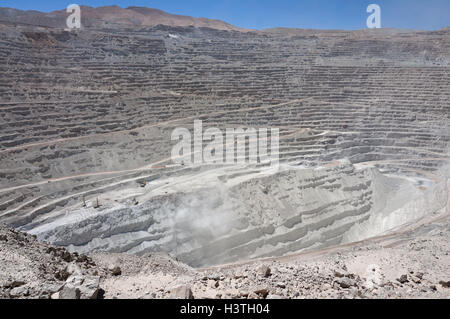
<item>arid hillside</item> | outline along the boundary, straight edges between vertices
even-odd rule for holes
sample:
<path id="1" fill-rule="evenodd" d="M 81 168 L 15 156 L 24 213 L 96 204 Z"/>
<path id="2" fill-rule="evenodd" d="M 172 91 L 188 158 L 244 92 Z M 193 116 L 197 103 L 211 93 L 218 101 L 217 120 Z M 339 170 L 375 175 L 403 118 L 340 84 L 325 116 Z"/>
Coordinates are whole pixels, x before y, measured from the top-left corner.
<path id="1" fill-rule="evenodd" d="M 133 7 L 123 8 L 116 6 L 107 6 L 95 8 L 87 6 L 80 6 L 82 14 L 81 19 L 82 26 L 86 28 L 97 27 L 126 27 L 130 28 L 154 26 L 159 25 L 192 27 L 206 27 L 221 30 L 240 30 L 240 29 L 222 21 L 218 20 L 203 18 L 195 18 L 188 16 L 177 15 L 167 13 L 161 10 L 143 7 Z M 66 21 L 69 14 L 65 10 L 55 11 L 48 13 L 44 13 L 36 11 L 23 11 L 10 8 L 0 8 L 0 20 L 4 21 L 49 27 L 66 28 Z"/>

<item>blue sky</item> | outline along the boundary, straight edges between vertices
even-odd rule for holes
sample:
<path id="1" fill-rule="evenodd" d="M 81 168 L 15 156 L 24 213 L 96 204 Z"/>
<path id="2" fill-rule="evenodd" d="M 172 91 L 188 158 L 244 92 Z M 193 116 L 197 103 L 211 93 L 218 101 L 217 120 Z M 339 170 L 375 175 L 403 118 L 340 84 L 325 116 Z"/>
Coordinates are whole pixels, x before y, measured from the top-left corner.
<path id="1" fill-rule="evenodd" d="M 26 10 L 35 10 L 47 12 L 54 10 L 66 8 L 71 3 L 94 6 L 95 7 L 114 4 L 122 7 L 135 6 L 143 6 L 160 9 L 170 13 L 219 19 L 240 27 L 258 29 L 276 27 L 287 27 L 325 29 L 359 29 L 366 28 L 366 20 L 369 14 L 365 12 L 368 5 L 374 3 L 381 7 L 381 17 L 382 27 L 433 30 L 439 29 L 450 25 L 450 0 L 134 0 L 73 0 L 69 1 L 59 0 L 1 0 L 0 6 L 16 8 Z"/>

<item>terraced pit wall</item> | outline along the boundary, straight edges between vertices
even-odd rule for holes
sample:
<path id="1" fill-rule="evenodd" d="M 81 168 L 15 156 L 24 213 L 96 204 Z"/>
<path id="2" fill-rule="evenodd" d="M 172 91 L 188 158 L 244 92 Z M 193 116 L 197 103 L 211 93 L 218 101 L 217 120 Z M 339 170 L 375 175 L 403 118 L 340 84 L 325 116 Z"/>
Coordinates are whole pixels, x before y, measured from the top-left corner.
<path id="1" fill-rule="evenodd" d="M 67 234 L 57 229 L 47 229 L 42 236 L 60 244 L 83 250 L 129 251 L 138 253 L 160 249 L 171 251 L 193 264 L 208 263 L 214 259 L 226 261 L 252 256 L 282 254 L 299 249 L 333 244 L 361 237 L 362 230 L 347 233 L 351 225 L 363 223 L 374 210 L 375 200 L 365 193 L 373 190 L 373 177 L 360 180 L 351 174 L 371 174 L 374 169 L 389 178 L 411 179 L 415 190 L 426 192 L 445 180 L 449 160 L 450 30 L 420 32 L 388 30 L 341 31 L 249 32 L 233 32 L 194 28 L 158 27 L 137 29 L 85 29 L 78 32 L 67 32 L 57 29 L 2 23 L 0 30 L 0 68 L 3 75 L 0 80 L 0 221 L 27 230 L 42 229 L 87 203 L 88 207 L 98 199 L 107 210 L 101 217 L 109 220 L 109 213 L 123 208 L 123 218 L 145 201 L 151 209 L 147 215 L 138 212 L 132 229 L 145 232 L 138 236 L 124 227 L 104 221 L 88 237 L 82 225 Z M 204 248 L 210 237 L 179 241 L 175 231 L 152 232 L 170 222 L 158 217 L 156 205 L 166 205 L 161 214 L 171 214 L 182 195 L 171 189 L 158 200 L 147 198 L 139 202 L 139 196 L 155 197 L 164 181 L 196 175 L 195 169 L 170 165 L 170 134 L 175 127 L 192 127 L 194 119 L 201 119 L 206 127 L 276 127 L 280 129 L 280 163 L 293 168 L 306 168 L 305 175 L 315 168 L 326 169 L 347 161 L 348 187 L 330 172 L 329 195 L 307 195 L 314 205 L 301 206 L 300 177 L 286 193 L 294 199 L 285 200 L 287 208 L 273 207 L 270 213 L 283 215 L 287 210 L 286 220 L 254 226 L 265 236 L 255 234 L 250 226 L 232 223 L 232 231 L 249 233 L 224 246 L 224 255 L 209 254 L 220 247 L 221 236 Z M 321 214 L 350 214 L 341 231 L 318 227 L 326 232 L 308 243 L 304 237 L 306 225 L 299 225 L 296 236 L 281 240 L 277 228 L 292 217 L 302 221 L 311 211 Z M 241 208 L 260 203 L 249 199 L 242 199 L 232 216 L 238 220 L 250 212 L 265 212 L 265 206 Z M 240 173 L 250 178 L 254 169 L 263 174 L 267 173 L 264 168 L 246 168 Z M 145 182 L 147 186 L 136 195 L 128 191 Z M 327 198 L 325 208 L 315 202 L 315 198 Z M 264 193 L 266 202 L 278 197 Z M 353 203 L 351 209 L 340 202 L 347 200 Z M 94 227 L 85 221 L 87 230 Z M 366 185 L 368 190 L 360 189 L 360 184 Z M 120 240 L 110 239 L 119 234 Z M 174 198 L 167 197 L 172 191 Z"/>

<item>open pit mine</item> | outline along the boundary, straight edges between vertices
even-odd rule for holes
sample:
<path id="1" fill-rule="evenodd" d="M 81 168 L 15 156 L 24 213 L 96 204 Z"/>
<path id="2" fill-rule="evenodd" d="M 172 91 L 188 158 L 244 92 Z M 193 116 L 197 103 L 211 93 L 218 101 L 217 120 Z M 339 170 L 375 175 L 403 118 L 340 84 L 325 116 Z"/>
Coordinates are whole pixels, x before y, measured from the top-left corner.
<path id="1" fill-rule="evenodd" d="M 341 267 L 363 278 L 368 264 L 381 265 L 385 277 L 392 275 L 392 291 L 377 296 L 394 297 L 396 289 L 407 295 L 399 278 L 412 267 L 415 274 L 438 267 L 416 294 L 448 296 L 449 269 L 450 181 L 450 30 L 414 31 L 388 29 L 352 31 L 325 31 L 292 29 L 242 30 L 225 24 L 187 25 L 172 23 L 164 25 L 96 23 L 94 17 L 79 30 L 64 31 L 65 15 L 23 16 L 9 9 L 0 9 L 0 222 L 6 226 L 0 241 L 0 283 L 4 296 L 28 296 L 6 281 L 20 273 L 6 274 L 7 264 L 15 265 L 10 246 L 24 240 L 55 256 L 64 251 L 60 267 L 92 259 L 90 268 L 105 266 L 97 271 L 105 297 L 142 297 L 128 292 L 125 277 L 141 282 L 136 265 L 152 258 L 162 259 L 166 272 L 177 271 L 194 279 L 183 282 L 174 274 L 173 281 L 187 286 L 161 291 L 147 283 L 145 296 L 164 298 L 176 294 L 191 297 L 253 297 L 281 296 L 340 297 L 352 290 L 340 281 L 345 275 L 329 278 L 320 271 L 321 285 L 316 294 L 295 284 L 286 263 L 312 270 L 311 258 L 332 270 L 339 255 L 356 254 Z M 274 167 L 263 162 L 215 165 L 181 165 L 173 162 L 171 133 L 178 127 L 193 131 L 194 120 L 202 120 L 204 132 L 209 128 L 275 128 L 279 129 L 278 165 Z M 284 283 L 268 283 L 267 292 L 252 288 L 253 265 L 261 265 L 255 276 L 271 279 L 264 263 L 269 264 L 273 274 L 283 268 Z M 68 280 L 66 275 L 53 280 L 36 273 L 27 280 L 41 283 L 27 288 L 28 294 L 56 298 L 70 293 L 61 288 L 42 293 L 41 281 Z M 226 289 L 233 280 L 248 280 L 246 296 Z M 424 236 L 427 240 L 419 258 L 409 245 Z M 223 272 L 205 279 L 206 293 L 197 273 Z M 153 282 L 169 287 L 172 282 L 163 275 Z M 114 8 L 112 15 L 131 10 L 147 15 L 145 10 Z M 81 266 L 81 273 L 89 273 L 89 267 Z M 108 271 L 109 263 L 118 266 Z M 159 272 L 152 268 L 146 274 Z"/>

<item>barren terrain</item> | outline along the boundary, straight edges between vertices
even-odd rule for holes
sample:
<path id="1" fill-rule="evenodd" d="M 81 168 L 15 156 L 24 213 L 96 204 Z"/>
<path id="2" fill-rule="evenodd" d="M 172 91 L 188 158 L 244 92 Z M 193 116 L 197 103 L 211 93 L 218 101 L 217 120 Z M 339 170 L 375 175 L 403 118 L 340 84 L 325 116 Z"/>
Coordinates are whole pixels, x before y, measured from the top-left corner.
<path id="1" fill-rule="evenodd" d="M 64 11 L 51 15 L 0 8 L 0 212 L 1 231 L 0 292 L 2 297 L 162 298 L 192 295 L 196 298 L 237 297 L 307 297 L 448 298 L 449 269 L 450 157 L 450 31 L 366 30 L 356 31 L 275 29 L 260 31 L 241 30 L 222 22 L 168 15 L 151 9 L 107 7 L 98 9 L 88 8 L 84 28 L 70 32 L 63 30 Z M 183 166 L 171 162 L 171 133 L 178 126 L 192 131 L 194 120 L 203 120 L 203 128 L 278 128 L 280 132 L 279 165 L 276 169 L 261 162 L 256 164 Z"/>

